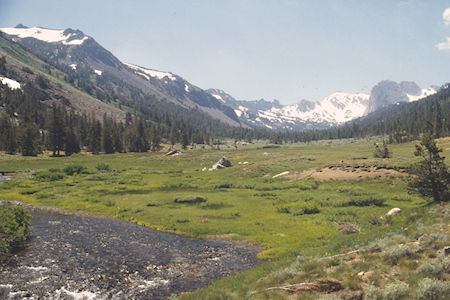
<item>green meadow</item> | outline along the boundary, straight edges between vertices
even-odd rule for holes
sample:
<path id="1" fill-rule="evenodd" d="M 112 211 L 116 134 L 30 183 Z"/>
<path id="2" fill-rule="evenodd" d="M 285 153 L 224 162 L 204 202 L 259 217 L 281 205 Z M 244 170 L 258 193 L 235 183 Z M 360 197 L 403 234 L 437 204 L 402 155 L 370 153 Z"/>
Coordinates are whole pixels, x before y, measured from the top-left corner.
<path id="1" fill-rule="evenodd" d="M 317 170 L 332 165 L 402 169 L 414 161 L 414 143 L 388 145 L 393 154 L 389 159 L 373 158 L 374 140 L 338 140 L 276 146 L 261 143 L 233 146 L 222 145 L 220 150 L 198 148 L 184 151 L 181 155 L 168 157 L 162 153 L 122 153 L 107 155 L 80 154 L 56 158 L 45 155 L 30 158 L 0 154 L 0 170 L 22 174 L 33 174 L 32 178 L 18 178 L 0 183 L 0 199 L 25 202 L 30 204 L 60 207 L 67 210 L 128 220 L 153 228 L 193 237 L 242 241 L 260 248 L 259 258 L 267 262 L 251 270 L 220 280 L 209 287 L 184 296 L 188 298 L 222 295 L 226 298 L 249 297 L 249 291 L 283 282 L 279 277 L 266 277 L 293 264 L 300 257 L 316 258 L 346 252 L 366 245 L 389 234 L 408 234 L 417 215 L 424 211 L 425 200 L 407 190 L 408 177 L 392 175 L 342 180 L 335 178 L 324 180 L 311 179 L 295 180 L 289 177 L 272 177 L 283 172 L 298 173 L 308 170 Z M 203 171 L 218 161 L 224 155 L 233 163 L 233 167 L 212 171 Z M 344 234 L 338 230 L 339 224 L 355 224 L 361 232 Z M 450 139 L 440 139 L 438 145 L 445 150 L 442 155 L 448 157 L 450 153 Z M 390 219 L 379 219 L 395 206 L 401 208 L 402 212 Z M 286 297 L 282 292 L 272 292 L 269 298 Z M 252 295 L 263 300 L 267 293 Z"/>

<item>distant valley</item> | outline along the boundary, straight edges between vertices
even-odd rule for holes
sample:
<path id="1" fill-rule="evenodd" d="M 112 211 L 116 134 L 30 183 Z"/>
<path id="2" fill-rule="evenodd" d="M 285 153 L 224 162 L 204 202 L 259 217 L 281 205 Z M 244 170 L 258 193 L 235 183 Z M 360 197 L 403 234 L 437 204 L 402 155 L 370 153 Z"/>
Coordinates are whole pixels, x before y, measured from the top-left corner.
<path id="1" fill-rule="evenodd" d="M 237 100 L 226 92 L 218 89 L 203 89 L 193 85 L 179 76 L 169 72 L 160 71 L 128 63 L 123 63 L 89 36 L 78 30 L 56 30 L 37 27 L 29 28 L 19 24 L 16 28 L 4 28 L 0 30 L 7 37 L 51 64 L 57 66 L 71 76 L 91 78 L 95 85 L 107 93 L 113 92 L 126 98 L 136 98 L 136 93 L 142 94 L 141 98 L 155 97 L 189 110 L 198 111 L 231 126 L 249 128 L 262 128 L 278 130 L 300 130 L 328 128 L 359 118 L 392 104 L 415 101 L 436 93 L 440 88 L 436 86 L 420 88 L 416 83 L 403 81 L 399 83 L 388 80 L 381 81 L 373 87 L 370 94 L 337 92 L 330 95 L 319 101 L 302 100 L 297 103 L 289 105 L 282 105 L 277 100 L 267 101 L 263 99 L 254 101 Z"/>

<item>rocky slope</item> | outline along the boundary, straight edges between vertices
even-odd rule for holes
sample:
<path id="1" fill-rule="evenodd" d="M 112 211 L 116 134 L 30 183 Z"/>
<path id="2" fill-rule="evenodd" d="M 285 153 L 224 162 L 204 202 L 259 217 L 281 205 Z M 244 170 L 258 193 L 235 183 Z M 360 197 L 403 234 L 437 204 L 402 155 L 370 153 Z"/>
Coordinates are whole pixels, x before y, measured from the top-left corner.
<path id="1" fill-rule="evenodd" d="M 63 30 L 50 29 L 38 27 L 29 28 L 19 24 L 16 28 L 1 28 L 0 32 L 9 39 L 19 44 L 26 49 L 52 65 L 75 77 L 88 78 L 98 86 L 102 88 L 107 92 L 113 91 L 131 100 L 138 90 L 151 97 L 161 99 L 191 110 L 197 110 L 207 114 L 212 117 L 232 126 L 240 126 L 239 121 L 234 111 L 201 89 L 191 84 L 179 76 L 168 72 L 163 72 L 131 64 L 123 63 L 110 52 L 104 48 L 91 37 L 78 30 L 69 29 Z"/>

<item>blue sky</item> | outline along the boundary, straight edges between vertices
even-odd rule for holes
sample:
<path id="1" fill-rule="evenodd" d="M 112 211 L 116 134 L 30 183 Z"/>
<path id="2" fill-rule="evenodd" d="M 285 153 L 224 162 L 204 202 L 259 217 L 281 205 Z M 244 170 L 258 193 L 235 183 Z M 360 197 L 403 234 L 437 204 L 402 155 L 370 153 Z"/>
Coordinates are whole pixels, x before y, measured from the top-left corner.
<path id="1" fill-rule="evenodd" d="M 450 80 L 450 10 L 444 15 L 445 9 L 450 7 L 450 1 L 432 0 L 377 1 L 353 0 L 227 0 L 177 0 L 125 1 L 79 0 L 75 1 L 53 0 L 0 0 L 0 27 L 13 27 L 20 23 L 30 27 L 35 26 L 63 29 L 68 28 L 79 29 L 93 37 L 102 45 L 123 61 L 177 74 L 201 88 L 220 88 L 239 99 L 277 99 L 286 105 L 303 99 L 318 100 L 336 91 L 369 93 L 374 84 L 384 79 L 416 81 L 422 88 L 433 84 L 440 85 Z"/>

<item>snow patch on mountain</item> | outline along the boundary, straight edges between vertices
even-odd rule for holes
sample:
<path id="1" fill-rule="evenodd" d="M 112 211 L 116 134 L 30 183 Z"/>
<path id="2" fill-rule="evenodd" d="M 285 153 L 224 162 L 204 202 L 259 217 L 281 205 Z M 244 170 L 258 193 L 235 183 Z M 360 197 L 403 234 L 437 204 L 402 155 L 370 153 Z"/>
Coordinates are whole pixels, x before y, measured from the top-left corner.
<path id="1" fill-rule="evenodd" d="M 17 89 L 21 89 L 21 84 L 18 82 L 12 79 L 5 77 L 0 77 L 0 81 L 2 84 L 6 84 L 9 88 L 13 90 Z"/>
<path id="2" fill-rule="evenodd" d="M 77 68 L 77 64 L 70 64 L 69 67 L 71 67 L 72 70 L 76 70 Z"/>
<path id="3" fill-rule="evenodd" d="M 435 94 L 437 91 L 434 89 L 430 87 L 429 88 L 423 89 L 421 89 L 421 93 L 418 95 L 413 95 L 407 94 L 408 100 L 410 102 L 416 101 L 431 95 Z"/>
<path id="4" fill-rule="evenodd" d="M 234 109 L 235 114 L 238 116 L 239 119 L 241 117 L 243 112 L 240 110 Z"/>
<path id="5" fill-rule="evenodd" d="M 135 71 L 135 73 L 147 79 L 148 80 L 150 80 L 149 76 L 160 79 L 160 80 L 165 78 L 166 77 L 173 81 L 177 79 L 176 78 L 173 74 L 166 72 L 156 71 L 158 70 L 147 69 L 142 67 L 127 63 L 123 63 L 127 66 Z"/>
<path id="6" fill-rule="evenodd" d="M 323 99 L 321 102 L 317 103 L 310 102 L 308 109 L 305 110 L 303 105 L 299 103 L 282 107 L 283 108 L 273 108 L 268 111 L 259 111 L 259 116 L 264 118 L 272 122 L 287 122 L 293 124 L 297 122 L 310 122 L 319 123 L 340 124 L 359 117 L 363 116 L 363 115 L 368 103 L 370 95 L 364 94 L 363 93 L 353 94 L 337 92 Z"/>
<path id="7" fill-rule="evenodd" d="M 243 116 L 247 118 L 249 118 L 249 117 L 248 113 L 247 115 L 248 109 L 249 108 L 239 105 L 237 109 L 234 109 L 235 114 L 240 118 L 242 116 Z"/>
<path id="8" fill-rule="evenodd" d="M 38 27 L 33 27 L 31 28 L 0 28 L 0 32 L 1 31 L 9 35 L 16 36 L 20 38 L 34 38 L 45 42 L 52 43 L 56 43 L 60 42 L 65 45 L 81 45 L 90 37 L 84 36 L 80 38 L 74 38 L 78 35 L 73 32 L 68 32 L 64 30 L 59 30 L 49 29 Z"/>
<path id="9" fill-rule="evenodd" d="M 211 94 L 213 97 L 222 102 L 225 103 L 225 102 L 221 96 L 217 94 Z"/>
<path id="10" fill-rule="evenodd" d="M 424 89 L 420 88 L 416 83 L 404 81 L 399 83 L 391 81 L 382 81 L 373 88 L 370 95 L 363 93 L 354 93 L 336 92 L 326 97 L 321 102 L 315 102 L 306 100 L 302 100 L 295 104 L 283 106 L 276 100 L 270 102 L 262 99 L 257 101 L 247 101 L 237 100 L 223 91 L 216 89 L 212 89 L 206 90 L 218 100 L 223 99 L 228 106 L 232 107 L 235 113 L 241 121 L 268 128 L 289 129 L 322 128 L 341 124 L 364 116 L 371 112 L 371 107 L 379 108 L 400 102 L 410 101 L 416 101 L 436 93 L 436 88 L 431 87 Z"/>

